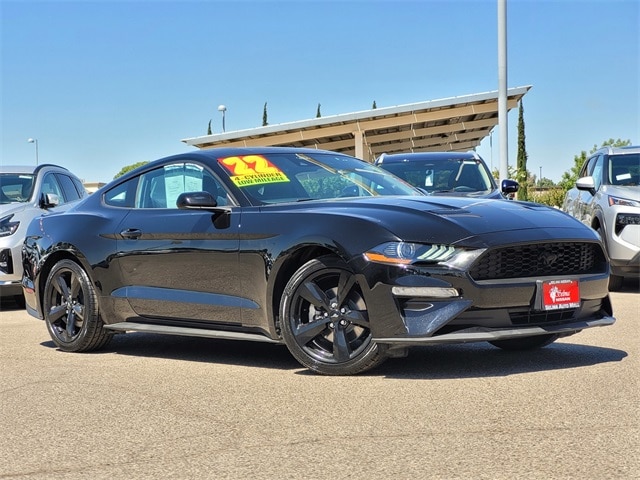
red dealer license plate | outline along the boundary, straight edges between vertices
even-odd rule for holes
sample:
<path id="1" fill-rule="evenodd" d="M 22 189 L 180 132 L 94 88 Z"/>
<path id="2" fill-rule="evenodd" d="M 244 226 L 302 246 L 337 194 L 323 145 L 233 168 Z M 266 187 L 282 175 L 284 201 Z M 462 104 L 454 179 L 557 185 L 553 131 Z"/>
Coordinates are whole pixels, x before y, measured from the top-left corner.
<path id="1" fill-rule="evenodd" d="M 553 281 L 544 281 L 542 284 L 542 290 L 543 298 L 542 305 L 544 310 L 550 310 L 576 308 L 580 307 L 580 297 L 579 282 L 576 280 L 555 280 Z"/>

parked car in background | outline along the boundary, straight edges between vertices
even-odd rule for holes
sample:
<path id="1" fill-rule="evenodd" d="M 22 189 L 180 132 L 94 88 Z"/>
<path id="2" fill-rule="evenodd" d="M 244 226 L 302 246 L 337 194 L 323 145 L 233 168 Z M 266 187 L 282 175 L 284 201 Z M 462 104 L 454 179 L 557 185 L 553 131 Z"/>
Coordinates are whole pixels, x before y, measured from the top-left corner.
<path id="1" fill-rule="evenodd" d="M 417 153 L 383 154 L 375 160 L 375 164 L 399 177 L 430 195 L 453 196 L 464 196 L 480 198 L 506 198 L 517 191 L 519 187 L 518 182 L 511 180 L 503 180 L 499 189 L 487 165 L 475 151 L 467 152 L 423 152 Z"/>
<path id="2" fill-rule="evenodd" d="M 177 155 L 147 164 L 115 180 L 64 213 L 47 215 L 30 224 L 23 248 L 25 298 L 29 314 L 44 319 L 51 338 L 61 350 L 79 352 L 103 348 L 117 332 L 149 332 L 284 344 L 301 364 L 318 373 L 333 375 L 359 374 L 382 363 L 388 357 L 405 356 L 410 346 L 486 341 L 500 348 L 514 350 L 537 348 L 587 328 L 614 324 L 607 285 L 609 269 L 601 240 L 594 231 L 559 210 L 533 204 L 487 199 L 425 196 L 414 187 L 367 162 L 338 153 L 313 149 L 265 148 L 210 149 Z"/>
<path id="3" fill-rule="evenodd" d="M 22 272 L 21 249 L 27 227 L 32 219 L 48 211 L 58 211 L 88 195 L 80 179 L 66 169 L 55 165 L 44 164 L 37 166 L 0 166 L 0 293 L 3 298 L 13 296 L 19 305 L 24 305 L 21 283 Z"/>
<path id="4" fill-rule="evenodd" d="M 592 154 L 584 164 L 574 187 L 567 192 L 563 204 L 563 210 L 594 229 L 601 235 L 610 258 L 611 265 L 610 290 L 618 290 L 622 285 L 625 277 L 638 277 L 640 273 L 640 145 L 627 147 L 605 147 Z"/>

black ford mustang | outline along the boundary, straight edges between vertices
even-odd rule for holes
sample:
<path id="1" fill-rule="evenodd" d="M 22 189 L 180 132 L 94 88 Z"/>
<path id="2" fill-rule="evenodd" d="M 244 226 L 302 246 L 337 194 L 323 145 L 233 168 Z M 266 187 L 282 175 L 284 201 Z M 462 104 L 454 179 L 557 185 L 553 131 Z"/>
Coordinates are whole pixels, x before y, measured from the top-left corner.
<path id="1" fill-rule="evenodd" d="M 535 204 L 482 199 L 427 197 L 394 176 L 366 162 L 334 152 L 291 148 L 209 149 L 175 156 L 148 163 L 102 188 L 69 211 L 36 218 L 30 225 L 23 249 L 23 285 L 29 313 L 44 320 L 54 342 L 62 351 L 87 351 L 104 347 L 116 332 L 135 331 L 283 343 L 301 364 L 321 374 L 357 374 L 380 364 L 385 358 L 405 355 L 412 345 L 486 341 L 505 349 L 537 348 L 587 328 L 614 324 L 608 289 L 609 262 L 597 234 L 563 212 Z"/>

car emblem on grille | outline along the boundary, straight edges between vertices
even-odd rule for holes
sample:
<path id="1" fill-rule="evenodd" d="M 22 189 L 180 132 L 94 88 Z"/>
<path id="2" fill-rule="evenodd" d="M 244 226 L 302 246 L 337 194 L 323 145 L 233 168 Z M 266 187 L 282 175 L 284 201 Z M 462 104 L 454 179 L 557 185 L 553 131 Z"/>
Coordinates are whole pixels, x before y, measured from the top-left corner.
<path id="1" fill-rule="evenodd" d="M 558 259 L 558 255 L 554 253 L 550 252 L 543 252 L 539 257 L 539 258 L 545 266 L 550 266 L 554 264 L 557 260 Z"/>

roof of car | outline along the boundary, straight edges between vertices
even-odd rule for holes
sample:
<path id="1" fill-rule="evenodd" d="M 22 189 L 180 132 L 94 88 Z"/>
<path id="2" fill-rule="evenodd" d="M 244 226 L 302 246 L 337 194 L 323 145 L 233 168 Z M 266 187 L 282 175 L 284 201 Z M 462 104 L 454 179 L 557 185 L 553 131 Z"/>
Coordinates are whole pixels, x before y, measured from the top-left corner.
<path id="1" fill-rule="evenodd" d="M 42 169 L 47 168 L 55 168 L 63 170 L 67 170 L 66 168 L 58 165 L 48 164 L 41 164 L 39 165 L 4 165 L 0 166 L 0 173 L 8 173 L 29 174 L 33 174 Z"/>
<path id="2" fill-rule="evenodd" d="M 453 160 L 480 159 L 476 152 L 472 151 L 466 152 L 412 152 L 396 154 L 383 154 L 376 160 L 375 164 L 388 163 L 395 163 L 409 161 L 416 161 L 427 160 L 431 161 L 436 160 Z"/>
<path id="3" fill-rule="evenodd" d="M 610 155 L 617 154 L 615 155 L 622 154 L 635 154 L 640 153 L 640 146 L 636 145 L 628 145 L 630 146 L 615 147 L 609 146 L 598 149 L 593 155 L 600 153 L 604 153 Z"/>

